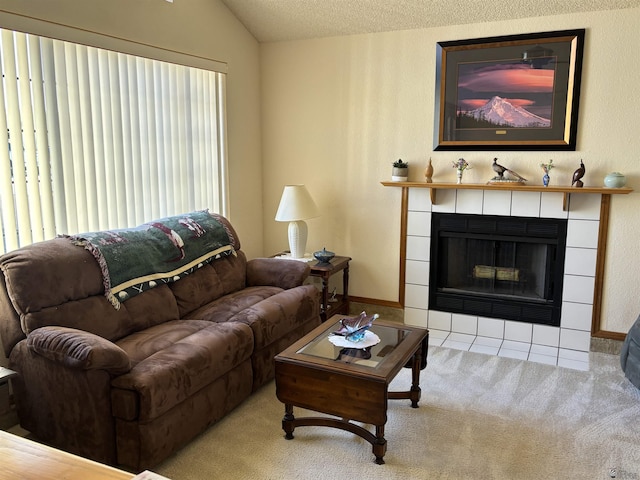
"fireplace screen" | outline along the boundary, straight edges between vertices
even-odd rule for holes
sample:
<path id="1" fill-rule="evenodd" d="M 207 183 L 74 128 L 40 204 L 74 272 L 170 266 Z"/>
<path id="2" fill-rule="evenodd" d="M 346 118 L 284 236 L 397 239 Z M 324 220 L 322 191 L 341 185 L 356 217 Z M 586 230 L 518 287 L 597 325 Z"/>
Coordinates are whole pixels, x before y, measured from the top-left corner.
<path id="1" fill-rule="evenodd" d="M 566 220 L 534 219 L 515 217 L 500 217 L 433 213 L 432 218 L 432 240 L 430 298 L 431 309 L 553 325 L 559 325 L 566 236 Z"/>

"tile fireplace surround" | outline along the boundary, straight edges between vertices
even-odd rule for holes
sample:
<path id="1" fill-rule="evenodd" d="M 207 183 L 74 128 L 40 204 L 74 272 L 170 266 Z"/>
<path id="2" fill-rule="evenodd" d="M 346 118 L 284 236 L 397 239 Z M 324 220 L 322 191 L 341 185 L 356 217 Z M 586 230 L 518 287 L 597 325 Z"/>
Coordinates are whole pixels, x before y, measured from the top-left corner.
<path id="1" fill-rule="evenodd" d="M 454 189 L 437 190 L 437 204 L 432 204 L 429 188 L 409 188 L 406 237 L 405 302 L 404 323 L 429 328 L 431 340 L 433 344 L 485 353 L 507 356 L 574 368 L 587 369 L 591 336 L 592 317 L 601 204 L 601 193 L 570 195 L 570 210 L 563 211 L 563 193 L 508 190 Z M 558 327 L 429 310 L 428 300 L 431 228 L 431 212 L 549 218 L 564 218 L 568 220 L 561 321 Z"/>

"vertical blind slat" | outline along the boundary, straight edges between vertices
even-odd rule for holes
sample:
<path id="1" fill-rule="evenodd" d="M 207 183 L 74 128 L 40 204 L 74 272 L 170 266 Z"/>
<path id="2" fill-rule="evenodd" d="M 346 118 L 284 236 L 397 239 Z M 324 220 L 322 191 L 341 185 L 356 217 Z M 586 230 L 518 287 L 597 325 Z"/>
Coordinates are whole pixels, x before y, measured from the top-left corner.
<path id="1" fill-rule="evenodd" d="M 0 114 L 0 189 L 0 198 L 2 221 L 3 226 L 2 230 L 3 238 L 2 247 L 3 253 L 16 248 L 20 245 L 20 241 L 18 237 L 17 222 L 15 211 L 15 203 L 13 190 L 9 132 L 8 122 L 9 106 L 8 92 L 3 88 L 0 94 L 0 99 L 3 110 Z M 6 83 L 10 80 L 7 70 L 13 62 L 13 53 L 8 47 L 1 52 L 2 58 L 2 73 Z M 1 37 L 4 45 L 13 43 L 10 32 L 2 31 Z"/>
<path id="2" fill-rule="evenodd" d="M 22 131 L 19 92 L 19 82 L 15 57 L 5 63 L 5 79 L 4 83 L 6 90 L 5 95 L 7 111 L 7 119 L 10 143 L 10 153 L 12 169 L 14 199 L 15 207 L 15 219 L 19 242 L 32 243 L 31 229 L 29 223 L 29 211 L 25 169 L 24 146 Z M 15 38 L 11 36 L 3 37 L 3 41 L 10 43 L 10 52 L 16 52 Z M 14 36 L 18 37 L 23 34 L 18 33 Z"/>
<path id="3" fill-rule="evenodd" d="M 36 154 L 35 130 L 32 106 L 31 87 L 27 39 L 25 34 L 16 35 L 16 59 L 18 75 L 20 110 L 21 114 L 21 127 L 23 139 L 24 151 L 26 202 L 26 212 L 21 212 L 23 219 L 23 227 L 31 237 L 31 241 L 43 241 L 43 231 L 41 211 L 41 206 L 38 182 L 38 174 Z"/>
<path id="4" fill-rule="evenodd" d="M 44 54 L 38 37 L 30 35 L 28 39 L 31 63 L 30 63 L 33 104 L 36 150 L 39 196 L 41 200 L 42 236 L 40 240 L 54 237 L 56 233 L 50 163 L 50 155 L 48 147 L 46 114 L 45 113 L 45 94 L 42 63 L 39 61 Z"/>

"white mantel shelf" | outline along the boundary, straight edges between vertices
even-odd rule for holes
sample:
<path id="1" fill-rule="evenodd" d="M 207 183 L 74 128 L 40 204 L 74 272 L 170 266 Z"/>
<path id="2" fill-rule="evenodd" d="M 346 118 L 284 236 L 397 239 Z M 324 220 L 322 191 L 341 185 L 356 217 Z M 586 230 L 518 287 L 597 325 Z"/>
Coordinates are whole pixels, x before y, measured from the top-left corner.
<path id="1" fill-rule="evenodd" d="M 386 181 L 382 181 L 382 185 L 391 187 L 414 188 L 430 188 L 430 198 L 433 205 L 437 204 L 436 199 L 436 194 L 437 190 L 451 189 L 495 190 L 525 191 L 528 192 L 554 192 L 563 194 L 563 210 L 567 212 L 569 204 L 569 199 L 571 194 L 588 194 L 595 193 L 604 195 L 617 194 L 629 194 L 634 190 L 629 187 L 614 188 L 602 187 L 594 187 L 550 186 L 546 187 L 541 185 L 524 185 L 510 182 L 502 184 L 444 183 L 433 183 L 408 181 L 404 182 Z"/>

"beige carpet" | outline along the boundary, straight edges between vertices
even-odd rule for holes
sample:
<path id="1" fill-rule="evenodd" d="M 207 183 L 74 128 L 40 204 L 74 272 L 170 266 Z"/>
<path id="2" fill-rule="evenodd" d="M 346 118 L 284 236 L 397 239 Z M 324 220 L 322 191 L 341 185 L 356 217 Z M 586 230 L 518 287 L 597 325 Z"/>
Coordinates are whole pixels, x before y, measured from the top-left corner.
<path id="1" fill-rule="evenodd" d="M 623 377 L 617 356 L 591 352 L 591 371 L 585 372 L 523 361 L 430 346 L 429 363 L 421 378 L 423 393 L 419 409 L 412 409 L 406 400 L 390 401 L 386 434 L 388 445 L 385 465 L 375 465 L 370 444 L 351 433 L 324 427 L 298 427 L 293 440 L 285 441 L 281 427 L 284 406 L 276 399 L 274 383 L 268 385 L 154 471 L 175 480 L 200 479 L 314 479 L 372 479 L 608 479 L 614 467 L 617 479 L 640 479 L 640 392 Z M 403 369 L 392 385 L 402 390 L 410 384 L 410 370 Z"/>

